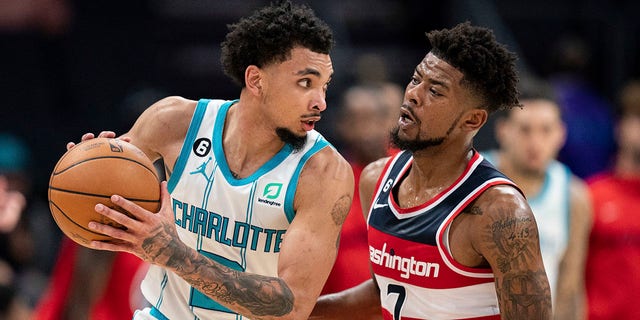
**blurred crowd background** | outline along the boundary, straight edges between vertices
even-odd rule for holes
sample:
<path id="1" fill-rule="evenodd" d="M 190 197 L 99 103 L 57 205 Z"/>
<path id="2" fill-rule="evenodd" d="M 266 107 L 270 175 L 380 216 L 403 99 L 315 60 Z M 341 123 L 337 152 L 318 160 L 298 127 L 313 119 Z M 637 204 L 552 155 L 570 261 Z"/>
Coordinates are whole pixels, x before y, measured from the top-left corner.
<path id="1" fill-rule="evenodd" d="M 0 252 L 14 270 L 27 305 L 34 307 L 46 285 L 62 236 L 49 215 L 46 196 L 49 174 L 64 151 L 66 142 L 79 140 L 82 133 L 109 130 L 124 133 L 147 106 L 164 96 L 177 95 L 192 99 L 207 98 L 236 99 L 240 89 L 225 77 L 220 64 L 220 45 L 229 24 L 269 2 L 265 0 L 84 0 L 0 0 L 0 174 L 9 177 L 10 188 L 21 190 L 27 198 L 27 208 L 15 230 L 1 235 Z M 618 97 L 623 85 L 640 76 L 640 2 L 629 0 L 464 0 L 442 1 L 416 0 L 307 0 L 307 4 L 334 29 L 336 42 L 332 56 L 335 72 L 328 94 L 328 110 L 317 128 L 339 149 L 344 143 L 337 129 L 341 99 L 350 86 L 371 83 L 393 83 L 404 87 L 427 50 L 426 31 L 448 27 L 467 20 L 493 29 L 498 39 L 519 55 L 518 65 L 524 84 L 542 81 L 548 82 L 558 90 L 569 132 L 567 144 L 559 156 L 579 176 L 585 178 L 607 168 L 614 150 L 613 121 L 619 109 Z M 487 124 L 475 140 L 478 150 L 496 147 L 491 124 Z"/>
<path id="2" fill-rule="evenodd" d="M 219 62 L 220 44 L 227 30 L 225 26 L 268 2 L 264 0 L 218 0 L 212 1 L 158 0 L 143 1 L 4 0 L 0 2 L 0 88 L 2 100 L 0 123 L 2 131 L 16 135 L 28 145 L 31 154 L 29 171 L 33 176 L 34 188 L 40 192 L 46 187 L 48 174 L 63 151 L 65 142 L 78 139 L 82 132 L 110 129 L 120 132 L 126 129 L 148 104 L 165 95 L 179 95 L 194 99 L 202 97 L 237 98 L 239 89 L 224 76 Z M 335 30 L 336 47 L 332 55 L 335 73 L 328 95 L 329 107 L 325 120 L 337 112 L 339 98 L 347 87 L 359 81 L 386 79 L 405 87 L 416 63 L 424 56 L 427 44 L 424 31 L 446 27 L 465 20 L 492 28 L 499 39 L 519 54 L 521 73 L 546 78 L 568 72 L 577 73 L 593 92 L 615 108 L 615 98 L 623 83 L 640 73 L 640 22 L 637 18 L 640 6 L 638 1 L 570 0 L 540 0 L 536 1 L 478 0 L 433 1 L 417 0 L 311 0 L 306 2 Z M 334 138 L 331 121 L 322 121 L 319 128 L 330 138 Z M 477 143 L 492 143 L 490 134 L 481 136 Z"/>

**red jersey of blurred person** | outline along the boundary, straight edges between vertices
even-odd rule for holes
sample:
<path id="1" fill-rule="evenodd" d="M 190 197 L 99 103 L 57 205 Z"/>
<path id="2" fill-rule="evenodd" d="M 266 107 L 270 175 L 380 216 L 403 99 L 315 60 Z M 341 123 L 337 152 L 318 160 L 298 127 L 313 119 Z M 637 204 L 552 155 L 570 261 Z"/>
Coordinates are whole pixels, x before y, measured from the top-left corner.
<path id="1" fill-rule="evenodd" d="M 115 257 L 104 289 L 90 309 L 87 319 L 95 320 L 112 319 L 132 319 L 134 310 L 141 307 L 143 299 L 139 289 L 140 283 L 148 265 L 135 256 L 124 252 L 118 252 Z M 78 251 L 82 248 L 70 239 L 65 237 L 62 243 L 56 264 L 53 270 L 48 288 L 36 308 L 33 319 L 40 320 L 55 320 L 62 319 L 66 304 L 73 303 L 69 298 L 73 277 L 74 266 L 77 262 Z"/>

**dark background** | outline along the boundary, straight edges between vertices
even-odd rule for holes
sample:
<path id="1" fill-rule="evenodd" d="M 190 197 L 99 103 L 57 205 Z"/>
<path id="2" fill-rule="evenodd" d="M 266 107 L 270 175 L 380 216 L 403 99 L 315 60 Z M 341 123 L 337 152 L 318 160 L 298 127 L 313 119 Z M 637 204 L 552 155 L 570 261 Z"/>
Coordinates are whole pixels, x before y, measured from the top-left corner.
<path id="1" fill-rule="evenodd" d="M 45 198 L 49 173 L 64 151 L 66 141 L 78 141 L 82 133 L 112 130 L 122 134 L 149 104 L 164 96 L 178 95 L 193 99 L 204 98 L 237 98 L 240 90 L 222 74 L 219 58 L 221 42 L 227 30 L 226 25 L 269 2 L 256 0 L 107 1 L 16 0 L 3 2 L 0 10 L 0 132 L 10 133 L 23 139 L 30 149 L 29 172 L 33 179 L 33 194 Z M 336 48 L 332 54 L 335 76 L 328 93 L 329 110 L 318 129 L 336 145 L 341 145 L 333 133 L 332 117 L 339 105 L 337 101 L 346 87 L 355 83 L 363 69 L 355 68 L 362 55 L 371 55 L 383 63 L 382 76 L 403 86 L 408 82 L 415 66 L 426 53 L 425 31 L 451 26 L 465 20 L 493 28 L 499 40 L 520 55 L 519 65 L 522 73 L 544 78 L 562 70 L 555 59 L 559 42 L 576 44 L 585 60 L 582 76 L 592 85 L 593 90 L 615 105 L 617 92 L 624 83 L 639 74 L 639 5 L 637 1 L 558 1 L 460 0 L 456 1 L 312 0 L 306 2 L 335 30 Z M 491 144 L 491 136 L 483 131 L 477 139 L 478 144 Z"/>

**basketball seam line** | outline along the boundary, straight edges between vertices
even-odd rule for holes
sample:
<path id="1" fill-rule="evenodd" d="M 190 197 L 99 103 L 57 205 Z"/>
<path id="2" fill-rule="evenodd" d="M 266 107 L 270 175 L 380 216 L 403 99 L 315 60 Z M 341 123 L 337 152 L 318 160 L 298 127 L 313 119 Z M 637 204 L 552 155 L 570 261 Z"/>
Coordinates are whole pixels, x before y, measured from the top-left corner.
<path id="1" fill-rule="evenodd" d="M 74 220 L 66 214 L 66 212 L 61 209 L 55 202 L 51 201 L 49 201 L 50 205 L 53 205 L 66 219 L 74 224 L 81 229 L 88 232 L 98 235 L 102 236 L 106 236 L 105 234 L 98 232 L 95 231 L 81 225 Z M 84 240 L 88 240 L 83 237 L 80 237 Z M 56 218 L 55 215 L 53 215 L 55 221 Z"/>
<path id="2" fill-rule="evenodd" d="M 100 194 L 96 194 L 77 191 L 58 188 L 50 186 L 49 185 L 49 189 L 67 193 L 70 193 L 82 195 L 91 196 L 103 198 L 110 198 L 110 196 Z M 137 202 L 159 202 L 160 200 L 141 199 L 124 197 L 126 199 L 130 201 Z"/>
<path id="3" fill-rule="evenodd" d="M 98 159 L 121 159 L 139 164 L 149 171 L 153 173 L 157 180 L 157 174 L 154 169 L 153 171 L 143 163 L 139 161 L 130 158 L 119 156 L 102 156 L 100 157 L 96 157 L 82 160 L 82 161 L 74 163 L 66 168 L 58 172 L 53 172 L 53 175 L 58 175 L 63 173 L 68 170 L 85 162 Z"/>

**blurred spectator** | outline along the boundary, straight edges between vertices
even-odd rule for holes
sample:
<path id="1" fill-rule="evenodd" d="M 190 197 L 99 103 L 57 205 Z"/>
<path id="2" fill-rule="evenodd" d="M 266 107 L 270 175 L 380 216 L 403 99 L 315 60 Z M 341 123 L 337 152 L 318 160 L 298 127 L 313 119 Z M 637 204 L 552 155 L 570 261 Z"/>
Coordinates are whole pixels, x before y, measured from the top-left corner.
<path id="1" fill-rule="evenodd" d="M 11 253 L 11 237 L 19 222 L 26 205 L 26 199 L 23 192 L 26 188 L 24 181 L 19 173 L 27 160 L 27 154 L 26 149 L 19 139 L 11 135 L 5 134 L 0 134 L 0 149 L 4 151 L 0 155 L 0 249 L 1 254 L 0 259 L 0 319 L 25 319 L 30 317 L 30 308 L 28 304 L 28 299 L 20 290 L 15 268 L 15 260 Z"/>
<path id="2" fill-rule="evenodd" d="M 11 284 L 0 283 L 0 319 L 13 320 L 19 320 L 30 319 L 31 313 L 29 308 L 24 301 L 18 298 L 15 288 Z M 3 268 L 2 262 L 0 260 L 0 268 Z"/>
<path id="3" fill-rule="evenodd" d="M 65 32 L 69 26 L 71 11 L 69 5 L 68 0 L 4 0 L 0 2 L 0 30 L 12 32 L 24 31 L 39 32 L 51 35 L 57 35 Z"/>
<path id="4" fill-rule="evenodd" d="M 26 200 L 23 194 L 18 191 L 8 189 L 8 179 L 4 176 L 0 175 L 0 233 L 7 233 L 13 231 L 18 222 L 22 212 L 26 206 Z"/>
<path id="5" fill-rule="evenodd" d="M 55 226 L 51 221 L 51 217 L 45 202 L 39 196 L 32 194 L 31 157 L 31 151 L 19 136 L 4 133 L 0 135 L 0 177 L 0 188 L 5 198 L 20 197 L 18 206 L 23 210 L 5 210 L 3 215 L 8 221 L 6 228 L 0 234 L 0 259 L 6 263 L 13 275 L 10 282 L 17 297 L 26 303 L 29 308 L 33 308 L 46 284 L 53 258 L 58 244 L 59 236 Z"/>
<path id="6" fill-rule="evenodd" d="M 34 320 L 54 320 L 58 319 L 73 320 L 132 319 L 134 311 L 145 307 L 146 303 L 140 290 L 140 284 L 148 265 L 134 255 L 122 252 L 95 251 L 81 246 L 65 237 L 47 290 L 34 312 Z"/>
<path id="7" fill-rule="evenodd" d="M 528 96 L 525 92 L 521 96 L 522 109 L 515 108 L 505 112 L 505 116 L 497 120 L 495 130 L 499 148 L 485 153 L 486 158 L 518 185 L 525 194 L 536 219 L 538 225 L 542 256 L 552 293 L 555 319 L 584 319 L 585 301 L 584 272 L 589 232 L 591 224 L 591 207 L 586 184 L 579 178 L 573 175 L 567 167 L 555 159 L 565 140 L 565 128 L 562 122 L 559 106 L 542 90 Z"/>
<path id="8" fill-rule="evenodd" d="M 367 231 L 358 190 L 358 183 L 361 171 L 369 163 L 386 156 L 389 152 L 389 135 L 394 117 L 396 122 L 399 114 L 399 107 L 402 102 L 402 89 L 398 86 L 387 82 L 379 84 L 358 85 L 350 88 L 344 93 L 340 114 L 337 125 L 338 132 L 344 144 L 340 151 L 351 164 L 355 179 L 355 188 L 354 197 L 350 211 L 343 225 L 340 238 L 340 245 L 336 261 L 323 290 L 322 294 L 337 292 L 354 286 L 371 278 L 369 266 L 369 251 L 367 239 Z"/>
<path id="9" fill-rule="evenodd" d="M 0 259 L 0 319 L 26 319 L 30 317 L 30 313 L 29 308 L 24 300 L 18 297 L 14 284 L 14 273 L 10 265 L 2 259 Z M 17 191 L 8 189 L 8 179 L 0 174 L 0 234 L 4 234 L 13 231 L 17 224 L 22 212 L 27 204 L 23 194 Z"/>
<path id="10" fill-rule="evenodd" d="M 557 94 L 557 99 L 562 109 L 563 119 L 567 128 L 567 135 L 566 142 L 559 155 L 559 160 L 564 163 L 579 177 L 586 178 L 605 169 L 610 163 L 614 150 L 613 123 L 613 108 L 605 98 L 590 85 L 586 71 L 592 63 L 589 49 L 586 43 L 578 37 L 564 37 L 559 40 L 553 51 L 554 72 L 549 78 Z M 587 156 L 589 161 L 584 161 Z"/>
<path id="11" fill-rule="evenodd" d="M 589 319 L 640 319 L 640 309 L 636 303 L 640 296 L 640 223 L 640 82 L 635 81 L 628 84 L 621 93 L 621 116 L 618 121 L 616 130 L 617 152 L 612 170 L 597 175 L 588 180 L 594 204 L 594 221 L 590 239 L 586 273 L 586 283 L 589 311 Z"/>

